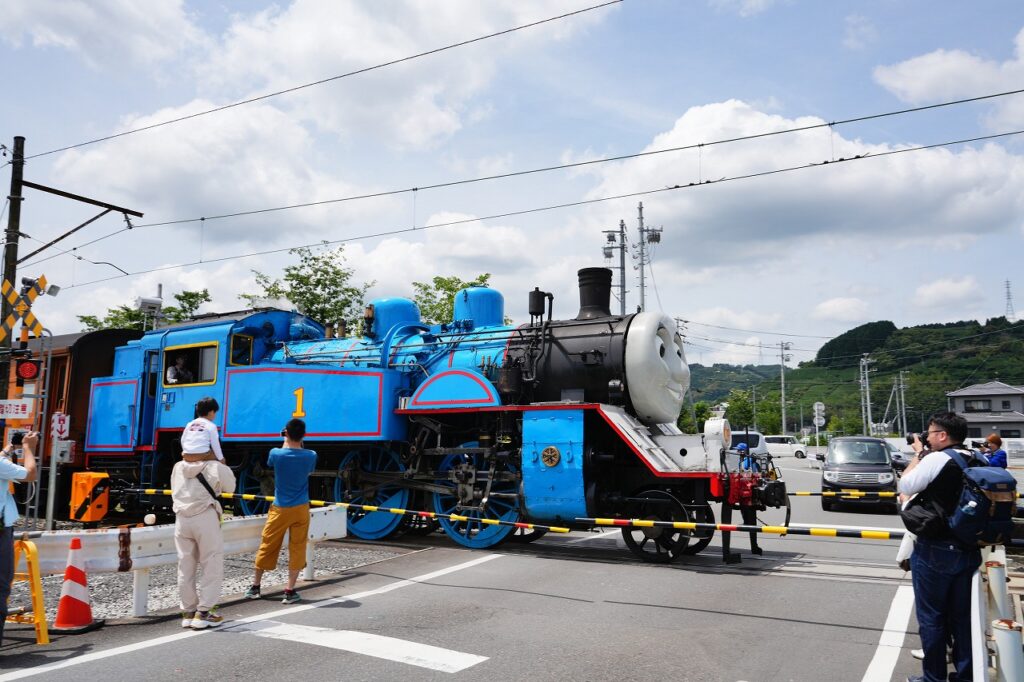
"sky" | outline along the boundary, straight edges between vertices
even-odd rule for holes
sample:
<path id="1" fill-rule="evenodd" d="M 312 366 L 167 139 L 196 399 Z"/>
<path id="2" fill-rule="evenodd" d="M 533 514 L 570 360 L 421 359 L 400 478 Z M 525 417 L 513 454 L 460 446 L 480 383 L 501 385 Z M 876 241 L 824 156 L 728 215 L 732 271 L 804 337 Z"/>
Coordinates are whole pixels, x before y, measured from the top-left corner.
<path id="1" fill-rule="evenodd" d="M 0 24 L 0 143 L 12 148 L 14 135 L 26 137 L 25 179 L 144 213 L 129 231 L 121 214 L 108 214 L 19 266 L 19 277 L 44 275 L 63 290 L 36 303 L 34 312 L 54 334 L 80 331 L 78 317 L 153 295 L 208 288 L 213 299 L 201 312 L 240 310 L 239 294 L 255 291 L 254 270 L 276 276 L 296 260 L 289 247 L 341 242 L 356 282 L 371 284 L 369 297 L 412 296 L 412 283 L 453 275 L 469 280 L 486 271 L 516 322 L 527 321 L 527 293 L 535 287 L 554 293 L 555 318 L 573 318 L 579 308 L 575 272 L 582 267 L 619 264 L 602 256 L 606 230 L 627 227 L 626 308 L 639 306 L 638 203 L 648 227 L 663 229 L 646 270 L 646 308 L 684 320 L 689 362 L 778 363 L 779 342 L 790 342 L 792 362 L 808 360 L 827 339 L 865 322 L 888 319 L 901 326 L 1004 315 L 1007 279 L 1024 310 L 1024 280 L 1019 276 L 1024 235 L 1024 134 L 948 145 L 952 142 L 1024 130 L 1024 93 L 886 117 L 877 115 L 1024 88 L 1024 6 L 1020 2 L 748 0 L 629 0 L 412 59 L 405 58 L 597 5 L 600 0 L 504 0 L 256 1 L 13 0 Z M 22 257 L 98 213 L 93 207 L 27 188 L 22 206 Z M 591 164 L 429 189 L 434 185 L 584 162 Z M 370 195 L 374 197 L 224 218 L 220 215 Z M 0 176 L 5 189 L 12 173 L 8 151 Z M 324 83 L 269 97 L 264 95 L 327 79 Z M 212 113 L 202 112 L 254 98 L 258 100 Z M 146 130 L 140 128 L 187 116 L 186 120 Z"/>

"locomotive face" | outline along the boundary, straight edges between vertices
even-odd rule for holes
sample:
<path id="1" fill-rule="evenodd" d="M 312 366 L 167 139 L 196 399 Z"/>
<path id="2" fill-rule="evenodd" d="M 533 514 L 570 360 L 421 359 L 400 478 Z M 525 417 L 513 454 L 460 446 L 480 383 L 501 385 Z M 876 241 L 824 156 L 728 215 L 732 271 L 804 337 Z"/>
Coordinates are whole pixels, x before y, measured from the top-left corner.
<path id="1" fill-rule="evenodd" d="M 689 387 L 690 374 L 683 351 L 682 342 L 673 319 L 663 314 L 644 312 L 635 315 L 627 331 L 625 354 L 625 374 L 630 400 L 639 419 L 646 424 L 673 423 L 678 419 L 684 396 Z"/>

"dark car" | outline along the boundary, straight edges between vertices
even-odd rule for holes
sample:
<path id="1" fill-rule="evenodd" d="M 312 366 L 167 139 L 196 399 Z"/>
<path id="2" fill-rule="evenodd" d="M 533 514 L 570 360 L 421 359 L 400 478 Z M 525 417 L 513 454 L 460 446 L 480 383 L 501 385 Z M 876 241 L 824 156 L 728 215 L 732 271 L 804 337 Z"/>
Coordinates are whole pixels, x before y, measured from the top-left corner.
<path id="1" fill-rule="evenodd" d="M 888 446 L 883 439 L 868 437 L 838 437 L 831 440 L 824 458 L 821 487 L 823 492 L 859 491 L 868 492 L 896 492 L 897 478 Z M 898 502 L 895 497 L 868 496 L 852 498 L 821 497 L 822 509 L 827 511 L 839 504 L 854 504 L 880 506 L 894 513 L 898 511 Z"/>
<path id="2" fill-rule="evenodd" d="M 899 472 L 903 472 L 906 468 L 913 455 L 902 451 L 890 442 L 886 442 L 890 455 L 894 469 Z"/>

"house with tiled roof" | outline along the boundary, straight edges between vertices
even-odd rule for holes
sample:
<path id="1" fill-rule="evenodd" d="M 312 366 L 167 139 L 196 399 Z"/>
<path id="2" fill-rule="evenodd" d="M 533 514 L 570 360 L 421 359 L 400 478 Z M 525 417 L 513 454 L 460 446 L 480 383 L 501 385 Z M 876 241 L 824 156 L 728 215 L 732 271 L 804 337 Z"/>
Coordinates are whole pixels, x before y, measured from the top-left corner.
<path id="1" fill-rule="evenodd" d="M 964 417 L 968 423 L 968 437 L 980 439 L 994 433 L 1004 438 L 1021 438 L 1024 431 L 1024 386 L 1013 386 L 997 380 L 985 383 L 977 384 L 947 393 L 949 409 Z"/>

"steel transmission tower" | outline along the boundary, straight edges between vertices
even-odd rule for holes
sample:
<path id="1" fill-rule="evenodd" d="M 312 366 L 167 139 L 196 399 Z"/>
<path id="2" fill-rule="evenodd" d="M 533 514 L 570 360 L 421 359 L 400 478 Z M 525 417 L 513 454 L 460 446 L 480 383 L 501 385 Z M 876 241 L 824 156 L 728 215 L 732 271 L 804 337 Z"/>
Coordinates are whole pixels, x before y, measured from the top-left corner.
<path id="1" fill-rule="evenodd" d="M 1015 322 L 1015 312 L 1012 299 L 1011 284 L 1010 280 L 1006 280 L 1005 285 L 1006 307 L 1005 316 L 1008 322 Z"/>

